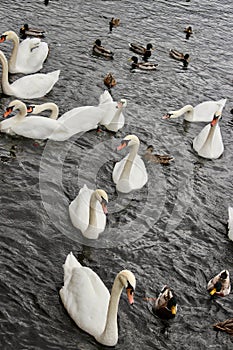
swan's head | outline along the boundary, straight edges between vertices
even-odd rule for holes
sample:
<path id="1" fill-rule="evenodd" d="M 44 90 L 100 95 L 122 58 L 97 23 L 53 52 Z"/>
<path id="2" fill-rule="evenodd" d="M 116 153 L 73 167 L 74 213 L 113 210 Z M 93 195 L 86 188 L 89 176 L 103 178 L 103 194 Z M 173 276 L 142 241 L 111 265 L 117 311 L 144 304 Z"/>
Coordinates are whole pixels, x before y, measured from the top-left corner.
<path id="1" fill-rule="evenodd" d="M 12 100 L 6 109 L 3 115 L 4 118 L 8 117 L 12 112 L 18 109 L 21 110 L 25 108 L 26 110 L 26 107 L 24 103 L 22 101 L 18 100 L 13 100 L 13 102 Z"/>
<path id="2" fill-rule="evenodd" d="M 217 124 L 221 117 L 221 112 L 219 111 L 215 113 L 212 122 L 211 120 L 211 125 L 212 127 L 216 125 L 217 125 Z"/>
<path id="3" fill-rule="evenodd" d="M 121 99 L 117 104 L 117 108 L 125 108 L 127 105 L 127 100 L 125 99 Z"/>
<path id="4" fill-rule="evenodd" d="M 136 279 L 134 275 L 131 271 L 127 270 L 122 270 L 117 276 L 117 277 L 120 281 L 122 285 L 122 286 L 126 288 L 128 300 L 130 304 L 133 304 L 134 302 L 134 293 L 136 286 Z"/>
<path id="5" fill-rule="evenodd" d="M 162 118 L 163 119 L 177 118 L 179 115 L 180 114 L 176 112 L 178 111 L 169 111 L 169 112 L 165 114 Z"/>
<path id="6" fill-rule="evenodd" d="M 95 43 L 97 46 L 101 46 L 101 40 L 99 39 L 98 38 L 95 42 Z"/>
<path id="7" fill-rule="evenodd" d="M 108 215 L 107 205 L 108 201 L 108 197 L 107 193 L 103 190 L 101 189 L 97 189 L 95 192 L 95 194 L 97 199 L 100 203 L 102 207 L 104 214 Z"/>
<path id="8" fill-rule="evenodd" d="M 4 42 L 4 41 L 13 39 L 13 38 L 17 37 L 16 33 L 12 31 L 7 31 L 3 33 L 0 38 L 0 43 Z"/>
<path id="9" fill-rule="evenodd" d="M 126 147 L 129 146 L 127 147 L 135 146 L 135 145 L 139 146 L 140 142 L 138 137 L 135 135 L 127 135 L 121 142 L 121 143 L 117 148 L 117 150 L 121 150 Z"/>
<path id="10" fill-rule="evenodd" d="M 172 315 L 176 315 L 177 309 L 177 302 L 176 298 L 173 293 L 171 289 L 166 285 L 162 288 L 162 289 L 158 298 L 161 302 L 161 305 L 166 305 L 167 309 L 171 312 Z"/>

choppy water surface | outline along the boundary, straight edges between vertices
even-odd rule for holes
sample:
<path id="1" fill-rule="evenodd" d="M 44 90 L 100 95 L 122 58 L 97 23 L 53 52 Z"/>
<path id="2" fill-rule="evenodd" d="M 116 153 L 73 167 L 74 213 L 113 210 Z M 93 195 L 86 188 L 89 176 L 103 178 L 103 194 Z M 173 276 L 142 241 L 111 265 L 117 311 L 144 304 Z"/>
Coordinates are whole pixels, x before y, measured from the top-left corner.
<path id="1" fill-rule="evenodd" d="M 33 102 L 53 101 L 59 105 L 61 115 L 72 108 L 85 105 L 97 105 L 99 96 L 104 91 L 103 78 L 111 70 L 118 82 L 112 93 L 114 100 L 126 98 L 128 103 L 125 111 L 126 125 L 115 135 L 104 132 L 98 133 L 94 130 L 82 135 L 76 135 L 66 142 L 38 142 L 34 140 L 1 135 L 0 142 L 1 155 L 7 155 L 12 145 L 17 144 L 17 159 L 1 165 L 1 264 L 0 275 L 1 330 L 0 343 L 3 350 L 20 349 L 102 349 L 92 337 L 78 329 L 61 304 L 58 293 L 63 283 L 63 264 L 67 254 L 72 251 L 82 264 L 90 267 L 99 274 L 110 290 L 117 271 L 126 268 L 135 273 L 137 280 L 135 305 L 130 308 L 123 293 L 119 307 L 119 341 L 115 349 L 231 349 L 233 340 L 226 334 L 217 334 L 212 327 L 213 323 L 232 317 L 232 294 L 225 298 L 211 300 L 206 291 L 207 280 L 226 267 L 233 276 L 233 246 L 227 237 L 227 207 L 232 204 L 232 153 L 232 68 L 232 34 L 229 29 L 232 22 L 232 12 L 230 1 L 147 1 L 143 4 L 138 1 L 51 1 L 46 8 L 43 1 L 1 1 L 1 32 L 11 29 L 17 32 L 24 22 L 47 30 L 46 40 L 50 46 L 50 54 L 42 72 L 61 69 L 60 80 L 46 97 Z M 117 195 L 111 176 L 114 163 L 123 156 L 115 151 L 121 138 L 129 133 L 134 133 L 141 139 L 140 154 L 144 152 L 148 144 L 153 144 L 158 153 L 171 153 L 176 160 L 167 167 L 157 164 L 147 164 L 149 183 L 141 190 L 125 196 Z M 200 123 L 185 123 L 182 118 L 162 121 L 161 116 L 170 109 L 177 109 L 186 104 L 195 105 L 206 100 L 215 100 L 228 98 L 221 122 L 221 129 L 225 147 L 223 157 L 213 161 L 199 158 L 192 148 L 192 140 L 204 125 Z M 67 208 L 84 183 L 105 189 L 109 195 L 109 218 L 105 234 L 96 242 L 85 241 L 69 220 Z M 143 43 L 152 42 L 156 48 L 152 56 L 159 66 L 157 71 L 146 74 L 130 72 L 128 43 L 132 41 Z M 150 299 L 156 297 L 164 284 L 171 286 L 176 292 L 179 304 L 177 317 L 167 325 L 152 314 Z M 92 56 L 91 47 L 97 37 L 115 53 L 113 62 Z M 169 48 L 190 53 L 191 61 L 187 71 L 182 69 L 182 64 L 169 58 Z M 108 22 L 112 16 L 121 18 L 121 25 L 108 34 Z M 185 40 L 184 27 L 192 25 L 195 33 L 189 40 Z M 12 98 L 1 95 L 1 114 Z M 12 43 L 1 44 L 2 50 L 9 56 Z"/>

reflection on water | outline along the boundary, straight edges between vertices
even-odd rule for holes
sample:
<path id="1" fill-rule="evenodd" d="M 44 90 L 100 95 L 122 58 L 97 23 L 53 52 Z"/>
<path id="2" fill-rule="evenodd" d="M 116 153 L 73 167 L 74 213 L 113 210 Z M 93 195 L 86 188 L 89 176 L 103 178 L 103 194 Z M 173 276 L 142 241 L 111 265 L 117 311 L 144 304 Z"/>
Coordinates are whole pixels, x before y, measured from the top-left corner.
<path id="1" fill-rule="evenodd" d="M 66 312 L 57 294 L 63 283 L 63 264 L 68 253 L 72 251 L 82 264 L 93 269 L 110 290 L 116 274 L 123 269 L 129 269 L 136 275 L 137 281 L 134 306 L 130 308 L 123 293 L 119 307 L 119 341 L 115 349 L 210 349 L 230 349 L 233 340 L 226 333 L 217 334 L 212 328 L 213 323 L 232 317 L 232 296 L 210 299 L 206 291 L 207 281 L 226 267 L 232 276 L 232 245 L 227 236 L 227 207 L 232 204 L 232 101 L 232 87 L 230 73 L 233 69 L 229 50 L 232 40 L 228 25 L 233 21 L 228 1 L 216 2 L 168 1 L 137 3 L 133 5 L 127 1 L 95 1 L 95 7 L 91 1 L 50 1 L 46 7 L 45 2 L 15 1 L 10 3 L 2 0 L 1 33 L 10 29 L 17 32 L 24 23 L 46 30 L 46 39 L 50 48 L 50 53 L 42 72 L 61 69 L 60 79 L 49 95 L 29 103 L 55 102 L 59 107 L 60 115 L 75 107 L 98 104 L 98 98 L 105 88 L 103 79 L 110 71 L 118 82 L 112 91 L 113 100 L 127 99 L 127 107 L 124 112 L 126 124 L 117 134 L 93 130 L 84 134 L 76 135 L 66 142 L 46 142 L 2 135 L 0 140 L 1 172 L 1 286 L 0 290 L 2 327 L 1 338 L 2 349 L 103 349 L 92 337 L 78 329 Z M 153 144 L 156 153 L 173 154 L 175 161 L 165 167 L 159 164 L 146 164 L 150 181 L 140 191 L 124 196 L 116 192 L 111 175 L 114 165 L 123 155 L 116 152 L 117 143 L 127 134 L 136 134 L 141 141 L 139 154 L 143 155 L 148 145 Z M 186 104 L 196 105 L 206 100 L 215 100 L 228 98 L 220 125 L 225 148 L 224 154 L 215 161 L 199 158 L 192 148 L 192 141 L 203 127 L 204 123 L 187 123 L 182 117 L 172 120 L 163 120 L 162 116 L 169 110 L 175 110 Z M 85 182 L 91 188 L 104 187 L 109 195 L 109 214 L 106 230 L 98 241 L 90 243 L 71 224 L 68 213 L 68 206 Z M 146 73 L 131 73 L 128 59 L 132 56 L 128 48 L 130 42 L 146 43 L 151 41 L 155 49 L 150 60 L 159 64 L 157 71 Z M 178 313 L 173 321 L 165 323 L 152 313 L 150 298 L 156 298 L 165 283 L 175 290 L 178 302 Z M 92 55 L 93 42 L 98 38 L 114 52 L 114 60 L 110 61 Z M 168 52 L 171 48 L 190 53 L 190 62 L 187 70 L 182 70 L 182 63 L 171 59 Z M 1 94 L 1 114 L 13 98 Z M 120 25 L 109 32 L 109 22 L 112 17 L 120 18 Z M 4 161 L 13 145 L 17 146 L 16 159 Z M 4 42 L 0 48 L 9 58 L 12 42 Z M 183 30 L 191 24 L 193 33 L 187 41 Z M 221 16 L 215 17 L 221 9 Z M 18 75 L 10 78 L 12 82 Z"/>

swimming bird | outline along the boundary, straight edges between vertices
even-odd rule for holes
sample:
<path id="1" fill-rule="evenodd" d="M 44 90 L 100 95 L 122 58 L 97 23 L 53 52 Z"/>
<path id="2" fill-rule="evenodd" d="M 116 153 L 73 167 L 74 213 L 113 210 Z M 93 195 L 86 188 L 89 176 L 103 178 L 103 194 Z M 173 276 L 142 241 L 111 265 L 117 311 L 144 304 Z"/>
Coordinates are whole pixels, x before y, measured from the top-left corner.
<path id="1" fill-rule="evenodd" d="M 29 27 L 29 26 L 26 22 L 20 29 L 19 34 L 21 39 L 26 39 L 28 37 L 44 38 L 45 36 L 45 30 L 43 30 L 35 28 Z"/>
<path id="2" fill-rule="evenodd" d="M 228 222 L 228 235 L 229 239 L 233 241 L 233 207 L 230 207 L 229 205 L 228 210 L 228 217 L 229 215 Z"/>
<path id="3" fill-rule="evenodd" d="M 45 96 L 53 87 L 59 78 L 60 70 L 57 70 L 46 74 L 38 73 L 22 77 L 16 80 L 10 84 L 8 80 L 8 64 L 4 53 L 0 50 L 0 59 L 2 66 L 2 87 L 3 93 L 10 96 L 14 96 L 18 98 L 24 99 L 28 99 L 39 98 Z"/>
<path id="4" fill-rule="evenodd" d="M 119 26 L 120 22 L 120 20 L 121 19 L 112 17 L 109 23 L 109 28 L 110 32 L 112 32 L 112 28 L 115 27 Z"/>
<path id="5" fill-rule="evenodd" d="M 229 318 L 231 319 L 228 319 L 224 321 L 216 323 L 213 325 L 214 329 L 218 331 L 223 331 L 231 335 L 233 335 L 233 318 Z"/>
<path id="6" fill-rule="evenodd" d="M 113 73 L 108 73 L 104 78 L 104 83 L 109 89 L 115 86 L 116 85 L 116 81 L 113 75 L 111 74 Z"/>
<path id="7" fill-rule="evenodd" d="M 227 270 L 223 270 L 209 281 L 207 285 L 207 290 L 211 296 L 215 295 L 223 297 L 229 294 L 231 290 L 230 278 L 229 271 Z"/>
<path id="8" fill-rule="evenodd" d="M 114 53 L 108 49 L 107 49 L 101 45 L 101 40 L 99 39 L 97 39 L 94 44 L 93 49 L 93 53 L 98 54 L 96 55 L 102 56 L 106 58 L 113 59 L 113 57 Z"/>
<path id="9" fill-rule="evenodd" d="M 177 118 L 183 115 L 185 120 L 191 122 L 211 122 L 213 119 L 215 113 L 219 111 L 221 113 L 226 103 L 227 99 L 221 99 L 217 101 L 206 101 L 199 104 L 193 107 L 193 106 L 189 104 L 184 106 L 178 110 L 169 111 L 168 113 L 161 118 L 166 119 L 170 119 Z"/>
<path id="10" fill-rule="evenodd" d="M 189 26 L 185 28 L 184 31 L 186 34 L 186 39 L 190 39 L 189 38 L 193 33 L 192 27 L 190 26 Z"/>
<path id="11" fill-rule="evenodd" d="M 170 56 L 175 59 L 183 62 L 183 65 L 186 69 L 190 61 L 190 55 L 186 53 L 187 54 L 184 54 L 176 50 L 172 49 L 169 52 Z"/>
<path id="12" fill-rule="evenodd" d="M 102 115 L 101 119 L 99 123 L 99 124 L 104 126 L 107 130 L 111 131 L 116 132 L 123 127 L 125 122 L 125 118 L 123 114 L 123 110 L 126 108 L 127 104 L 127 100 L 122 98 L 117 102 L 113 101 L 113 100 L 110 94 L 106 89 L 103 94 L 100 95 L 99 102 L 100 102 L 98 106 L 100 108 Z"/>
<path id="13" fill-rule="evenodd" d="M 43 42 L 38 38 L 26 39 L 19 43 L 19 38 L 14 31 L 7 31 L 1 35 L 0 39 L 0 43 L 10 40 L 13 41 L 13 49 L 10 58 L 8 62 L 8 68 L 10 73 L 22 73 L 27 74 L 34 73 L 42 69 L 44 62 L 48 55 L 49 50 L 47 43 Z"/>
<path id="14" fill-rule="evenodd" d="M 143 159 L 150 162 L 164 164 L 166 165 L 170 163 L 170 161 L 173 161 L 174 159 L 174 157 L 168 155 L 164 155 L 154 154 L 153 155 L 154 149 L 153 145 L 149 145 L 146 150 L 145 154 L 143 155 Z"/>
<path id="15" fill-rule="evenodd" d="M 138 69 L 147 71 L 150 70 L 156 70 L 158 65 L 159 64 L 157 64 L 150 62 L 138 62 L 138 57 L 134 56 L 132 56 L 130 60 L 132 61 L 131 69 L 133 70 Z"/>
<path id="16" fill-rule="evenodd" d="M 99 276 L 90 268 L 81 265 L 71 252 L 67 255 L 64 266 L 64 285 L 60 290 L 60 296 L 66 310 L 77 326 L 94 337 L 98 343 L 108 346 L 115 346 L 118 341 L 118 332 L 117 317 L 119 301 L 123 288 L 126 288 L 128 300 L 131 305 L 134 301 L 133 297 L 136 285 L 136 280 L 134 274 L 128 270 L 123 270 L 118 273 L 114 281 L 112 288 L 111 295 Z"/>
<path id="17" fill-rule="evenodd" d="M 136 53 L 137 54 L 142 55 L 143 60 L 146 61 L 151 57 L 152 52 L 154 49 L 152 44 L 150 43 L 147 44 L 145 48 L 144 46 L 134 43 L 130 43 L 129 46 L 130 50 Z"/>
<path id="18" fill-rule="evenodd" d="M 100 189 L 93 190 L 89 189 L 85 184 L 80 190 L 77 196 L 71 203 L 69 206 L 69 213 L 72 224 L 76 227 L 81 230 L 83 236 L 89 239 L 97 239 L 100 233 L 104 231 L 106 224 L 107 205 L 108 201 L 108 195 L 104 190 Z"/>
<path id="19" fill-rule="evenodd" d="M 114 183 L 116 184 L 116 188 L 119 192 L 126 193 L 142 188 L 148 181 L 148 177 L 145 165 L 143 161 L 139 155 L 138 156 L 138 151 L 140 144 L 139 138 L 135 135 L 127 135 L 121 142 L 121 144 L 117 148 L 117 150 L 121 150 L 126 147 L 130 148 L 129 149 L 129 154 L 120 161 L 115 164 L 112 175 Z"/>
<path id="20" fill-rule="evenodd" d="M 171 289 L 166 285 L 162 288 L 162 289 L 152 308 L 153 310 L 160 318 L 165 319 L 169 319 L 174 318 L 177 312 L 177 301 L 175 296 Z"/>
<path id="21" fill-rule="evenodd" d="M 214 116 L 212 121 L 202 129 L 200 133 L 194 138 L 193 142 L 193 146 L 194 150 L 198 153 L 198 155 L 204 158 L 212 159 L 216 159 L 220 157 L 222 154 L 224 150 L 224 145 L 222 139 L 221 131 L 219 125 L 219 120 L 221 117 L 221 112 L 216 112 Z"/>

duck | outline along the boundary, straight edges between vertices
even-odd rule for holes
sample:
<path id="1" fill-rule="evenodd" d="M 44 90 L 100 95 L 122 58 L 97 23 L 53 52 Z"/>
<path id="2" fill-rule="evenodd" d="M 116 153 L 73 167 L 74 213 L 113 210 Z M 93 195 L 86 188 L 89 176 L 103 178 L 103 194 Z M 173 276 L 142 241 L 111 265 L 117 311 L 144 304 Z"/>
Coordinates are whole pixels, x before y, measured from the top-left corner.
<path id="1" fill-rule="evenodd" d="M 218 331 L 223 331 L 231 335 L 233 335 L 233 318 L 229 318 L 231 319 L 228 319 L 224 321 L 216 323 L 213 325 L 214 329 Z"/>
<path id="2" fill-rule="evenodd" d="M 13 74 L 18 73 L 29 74 L 37 72 L 43 68 L 43 64 L 47 57 L 49 51 L 47 42 L 43 42 L 38 38 L 31 38 L 33 39 L 28 38 L 23 41 L 19 44 L 19 38 L 17 34 L 13 31 L 7 31 L 1 35 L 0 39 L 0 43 L 10 40 L 13 41 L 13 48 L 8 64 L 9 73 Z"/>
<path id="3" fill-rule="evenodd" d="M 16 145 L 12 145 L 10 149 L 9 154 L 8 156 L 1 155 L 0 157 L 0 161 L 4 163 L 8 162 L 16 158 L 17 147 Z"/>
<path id="4" fill-rule="evenodd" d="M 172 290 L 166 285 L 162 288 L 162 289 L 158 297 L 155 301 L 154 305 L 152 307 L 153 312 L 158 316 L 163 319 L 171 319 L 175 317 L 177 312 L 177 301 L 175 296 Z"/>
<path id="5" fill-rule="evenodd" d="M 63 305 L 70 316 L 79 328 L 93 336 L 98 343 L 107 346 L 115 346 L 118 342 L 118 333 L 117 316 L 120 297 L 124 288 L 126 288 L 128 301 L 131 306 L 134 302 L 134 293 L 136 286 L 136 280 L 134 274 L 129 270 L 121 270 L 116 276 L 112 288 L 111 295 L 100 277 L 90 268 L 80 264 L 71 251 L 67 256 L 63 266 L 64 272 L 64 284 L 59 292 Z"/>
<path id="6" fill-rule="evenodd" d="M 229 206 L 228 209 L 228 235 L 229 239 L 233 241 L 233 207 Z"/>
<path id="7" fill-rule="evenodd" d="M 99 39 L 97 39 L 94 44 L 93 49 L 93 53 L 98 54 L 96 55 L 102 56 L 109 59 L 113 59 L 114 53 L 111 51 L 107 49 L 101 45 L 101 40 Z"/>
<path id="8" fill-rule="evenodd" d="M 132 62 L 131 69 L 133 70 L 138 69 L 147 71 L 150 70 L 156 70 L 158 66 L 159 65 L 151 62 L 138 62 L 138 57 L 134 56 L 133 55 L 130 59 Z"/>
<path id="9" fill-rule="evenodd" d="M 176 50 L 172 49 L 169 52 L 170 56 L 175 59 L 181 61 L 182 61 L 183 65 L 183 67 L 187 68 L 190 61 L 190 55 L 188 53 L 184 54 Z"/>
<path id="10" fill-rule="evenodd" d="M 147 61 L 151 56 L 152 52 L 154 49 L 152 44 L 150 43 L 147 44 L 145 48 L 144 46 L 138 44 L 132 43 L 129 44 L 129 49 L 137 54 L 142 55 L 143 60 L 147 62 Z"/>
<path id="11" fill-rule="evenodd" d="M 120 20 L 121 19 L 112 17 L 109 23 L 109 28 L 110 32 L 112 32 L 112 28 L 115 27 L 119 26 L 120 22 Z"/>
<path id="12" fill-rule="evenodd" d="M 135 135 L 127 135 L 121 142 L 121 143 L 117 148 L 118 151 L 124 148 L 129 147 L 129 154 L 120 161 L 115 164 L 112 175 L 113 180 L 116 185 L 117 190 L 122 193 L 128 193 L 134 190 L 140 189 L 146 184 L 148 180 L 148 176 L 146 168 L 144 162 L 138 154 L 138 150 L 140 145 L 140 139 Z"/>
<path id="13" fill-rule="evenodd" d="M 189 104 L 184 106 L 178 110 L 170 111 L 161 118 L 166 119 L 170 119 L 177 118 L 183 115 L 184 115 L 184 119 L 189 122 L 211 122 L 213 119 L 215 113 L 219 111 L 222 112 L 223 109 L 226 103 L 227 99 L 221 99 L 217 101 L 205 101 L 193 107 L 193 106 Z"/>
<path id="14" fill-rule="evenodd" d="M 114 132 L 116 132 L 124 127 L 125 119 L 123 112 L 127 105 L 127 100 L 123 98 L 122 98 L 117 102 L 113 101 L 113 100 L 110 94 L 106 89 L 103 94 L 100 95 L 98 108 L 99 107 L 101 109 L 102 117 L 99 123 L 99 124 L 104 126 L 107 130 Z"/>
<path id="15" fill-rule="evenodd" d="M 219 120 L 221 117 L 221 112 L 216 112 L 211 123 L 207 124 L 201 131 L 194 139 L 193 142 L 193 146 L 194 150 L 198 153 L 198 155 L 204 158 L 213 159 L 217 159 L 223 154 L 224 150 L 224 145 L 222 139 L 221 131 L 219 125 Z"/>
<path id="16" fill-rule="evenodd" d="M 230 293 L 231 289 L 230 278 L 229 271 L 227 270 L 222 270 L 222 271 L 210 280 L 207 285 L 207 289 L 208 293 L 212 296 L 215 295 L 223 297 L 228 295 Z"/>
<path id="17" fill-rule="evenodd" d="M 4 94 L 15 97 L 21 99 L 31 99 L 43 97 L 50 91 L 51 91 L 56 82 L 58 81 L 60 73 L 60 69 L 46 74 L 41 73 L 31 74 L 20 78 L 16 80 L 10 84 L 8 80 L 8 65 L 7 60 L 3 52 L 0 49 L 0 59 L 2 66 L 2 89 Z"/>
<path id="18" fill-rule="evenodd" d="M 192 27 L 190 26 L 189 26 L 185 28 L 184 31 L 186 34 L 186 39 L 190 39 L 189 38 L 193 33 Z"/>
<path id="19" fill-rule="evenodd" d="M 109 89 L 115 86 L 117 82 L 116 81 L 112 74 L 113 73 L 109 73 L 104 77 L 104 81 L 105 87 L 106 85 Z"/>
<path id="20" fill-rule="evenodd" d="M 81 231 L 83 236 L 89 239 L 98 239 L 100 233 L 101 233 L 105 230 L 106 222 L 107 209 L 108 197 L 107 193 L 101 189 L 91 190 L 85 185 L 80 189 L 79 193 L 69 206 L 69 213 L 72 224 Z"/>
<path id="21" fill-rule="evenodd" d="M 19 34 L 21 39 L 25 40 L 28 36 L 29 38 L 33 37 L 40 38 L 45 38 L 45 30 L 38 29 L 36 28 L 31 28 L 26 22 L 20 29 Z"/>
<path id="22" fill-rule="evenodd" d="M 153 155 L 154 149 L 153 145 L 149 145 L 146 150 L 145 155 L 144 153 L 143 159 L 149 162 L 156 163 L 158 163 L 166 165 L 170 163 L 170 162 L 174 160 L 174 157 L 168 155 L 164 155 L 154 154 Z"/>

